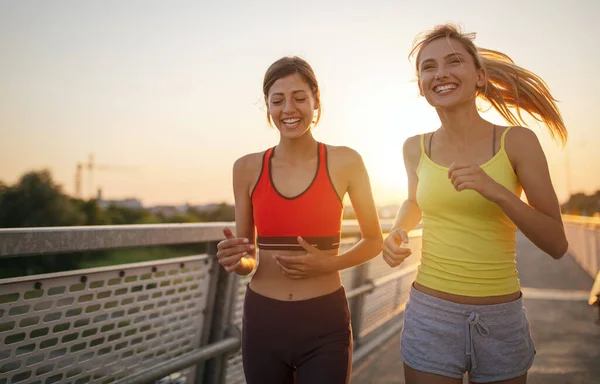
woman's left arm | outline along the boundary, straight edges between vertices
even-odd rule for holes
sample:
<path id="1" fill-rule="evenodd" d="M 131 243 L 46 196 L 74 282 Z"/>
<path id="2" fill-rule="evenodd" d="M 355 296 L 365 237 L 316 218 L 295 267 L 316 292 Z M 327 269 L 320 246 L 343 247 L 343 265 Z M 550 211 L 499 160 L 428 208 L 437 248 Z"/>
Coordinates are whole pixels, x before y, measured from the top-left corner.
<path id="1" fill-rule="evenodd" d="M 342 147 L 343 154 L 348 160 L 343 168 L 343 172 L 347 175 L 348 183 L 347 192 L 360 228 L 361 234 L 361 240 L 350 249 L 336 257 L 330 259 L 332 270 L 341 270 L 361 264 L 377 256 L 381 251 L 383 241 L 383 237 L 376 207 L 374 200 L 369 176 L 361 156 L 353 149 Z"/>
<path id="2" fill-rule="evenodd" d="M 527 128 L 515 127 L 506 136 L 505 148 L 509 157 L 514 164 L 515 170 L 527 198 L 529 205 L 506 189 L 498 197 L 496 202 L 529 240 L 555 259 L 560 259 L 567 251 L 568 245 L 562 221 L 559 204 L 551 179 L 545 154 L 535 133 Z"/>

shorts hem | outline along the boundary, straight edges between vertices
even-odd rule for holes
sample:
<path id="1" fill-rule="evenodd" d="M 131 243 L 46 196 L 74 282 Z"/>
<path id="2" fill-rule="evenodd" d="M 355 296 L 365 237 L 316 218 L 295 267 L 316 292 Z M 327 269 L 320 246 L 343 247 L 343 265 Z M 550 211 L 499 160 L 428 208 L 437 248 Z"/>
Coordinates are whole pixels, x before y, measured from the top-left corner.
<path id="1" fill-rule="evenodd" d="M 416 370 L 426 373 L 434 374 L 443 376 L 445 377 L 461 379 L 464 377 L 464 374 L 454 374 L 446 372 L 444 372 L 441 370 L 434 368 L 433 368 L 422 366 L 418 364 L 413 364 L 411 361 L 410 363 L 404 354 L 403 352 L 402 355 L 402 359 L 405 364 Z"/>
<path id="2" fill-rule="evenodd" d="M 525 374 L 530 370 L 533 365 L 535 358 L 535 353 L 526 368 L 519 371 L 515 373 L 506 374 L 504 375 L 490 376 L 483 378 L 479 378 L 476 374 L 474 378 L 470 373 L 468 379 L 474 383 L 486 383 L 513 379 L 521 376 Z"/>

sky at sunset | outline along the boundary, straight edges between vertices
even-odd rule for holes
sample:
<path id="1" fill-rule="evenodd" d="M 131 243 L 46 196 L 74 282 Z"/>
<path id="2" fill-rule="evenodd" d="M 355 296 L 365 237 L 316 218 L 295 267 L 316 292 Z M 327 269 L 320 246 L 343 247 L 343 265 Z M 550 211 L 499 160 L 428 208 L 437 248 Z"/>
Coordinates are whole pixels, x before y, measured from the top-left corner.
<path id="1" fill-rule="evenodd" d="M 234 160 L 246 153 L 260 151 L 278 143 L 278 133 L 266 123 L 261 81 L 268 66 L 283 55 L 299 55 L 311 63 L 320 82 L 324 114 L 314 133 L 317 140 L 336 145 L 347 145 L 361 153 L 370 174 L 375 197 L 379 204 L 399 203 L 406 197 L 401 148 L 406 137 L 436 129 L 440 124 L 435 112 L 418 93 L 413 67 L 407 57 L 415 35 L 440 23 L 453 22 L 478 35 L 475 44 L 507 53 L 516 63 L 537 73 L 548 83 L 560 106 L 571 138 L 565 150 L 552 141 L 544 126 L 532 124 L 546 151 L 553 181 L 561 201 L 570 191 L 591 193 L 600 188 L 600 135 L 598 51 L 600 3 L 594 0 L 562 1 L 557 0 L 488 2 L 432 0 L 407 3 L 399 0 L 341 1 L 244 1 L 240 0 L 164 1 L 133 0 L 86 1 L 40 1 L 0 0 L 0 181 L 11 185 L 26 171 L 48 168 L 67 193 L 73 194 L 76 163 L 86 161 L 91 153 L 100 168 L 94 174 L 91 191 L 87 172 L 81 181 L 85 198 L 101 187 L 105 198 L 138 197 L 145 205 L 220 202 L 233 202 L 230 171 Z M 504 124 L 497 114 L 485 113 L 493 122 Z"/>

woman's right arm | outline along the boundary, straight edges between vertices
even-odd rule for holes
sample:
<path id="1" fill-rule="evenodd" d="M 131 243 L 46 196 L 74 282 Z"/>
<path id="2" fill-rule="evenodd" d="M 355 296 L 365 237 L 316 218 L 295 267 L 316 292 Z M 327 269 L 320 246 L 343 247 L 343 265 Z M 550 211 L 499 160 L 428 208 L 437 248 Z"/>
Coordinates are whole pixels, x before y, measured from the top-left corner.
<path id="1" fill-rule="evenodd" d="M 401 247 L 402 243 L 408 243 L 408 232 L 414 228 L 421 220 L 421 211 L 416 200 L 416 194 L 418 179 L 416 172 L 421 157 L 420 140 L 420 136 L 413 136 L 405 141 L 403 148 L 403 152 L 404 162 L 407 174 L 408 190 L 408 196 L 401 206 L 396 216 L 395 221 L 389 234 L 386 238 L 382 250 L 382 255 L 387 264 L 393 267 L 397 266 L 403 262 L 411 253 L 411 249 Z"/>
<path id="2" fill-rule="evenodd" d="M 250 191 L 256 181 L 257 170 L 255 158 L 258 154 L 254 154 L 245 156 L 235 161 L 233 168 L 233 186 L 235 205 L 236 235 L 234 236 L 228 227 L 223 230 L 226 240 L 221 241 L 218 245 L 217 257 L 219 258 L 219 263 L 229 272 L 234 272 L 241 275 L 248 275 L 253 271 L 256 265 L 255 230 L 253 219 L 252 205 L 250 197 Z"/>

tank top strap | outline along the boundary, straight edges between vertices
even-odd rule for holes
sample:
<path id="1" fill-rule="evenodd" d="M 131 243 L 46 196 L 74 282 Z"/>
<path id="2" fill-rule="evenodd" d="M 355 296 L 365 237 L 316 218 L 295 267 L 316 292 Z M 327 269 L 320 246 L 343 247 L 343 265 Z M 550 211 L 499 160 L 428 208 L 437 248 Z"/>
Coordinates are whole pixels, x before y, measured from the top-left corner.
<path id="1" fill-rule="evenodd" d="M 319 159 L 320 165 L 325 164 L 326 162 L 326 148 L 324 143 L 320 142 L 318 142 L 319 152 Z"/>
<path id="2" fill-rule="evenodd" d="M 323 142 L 318 142 L 318 149 L 319 147 L 318 156 L 318 162 L 319 160 L 318 169 L 318 173 L 319 175 L 323 174 L 327 175 L 328 173 L 328 167 L 327 162 L 328 164 L 326 144 L 322 143 Z"/>
<path id="3" fill-rule="evenodd" d="M 501 136 L 501 145 L 500 150 L 505 150 L 505 138 L 508 132 L 512 127 L 513 126 L 508 126 L 504 131 Z"/>
<path id="4" fill-rule="evenodd" d="M 267 176 L 269 175 L 271 159 L 274 151 L 275 147 L 270 147 L 272 148 L 267 149 L 264 155 L 263 159 L 261 172 L 262 174 Z"/>
<path id="5" fill-rule="evenodd" d="M 427 134 L 421 134 L 420 137 L 420 146 L 421 152 L 419 157 L 419 161 L 416 169 L 416 173 L 419 174 L 423 161 L 424 157 L 426 156 L 425 147 L 425 135 Z"/>

